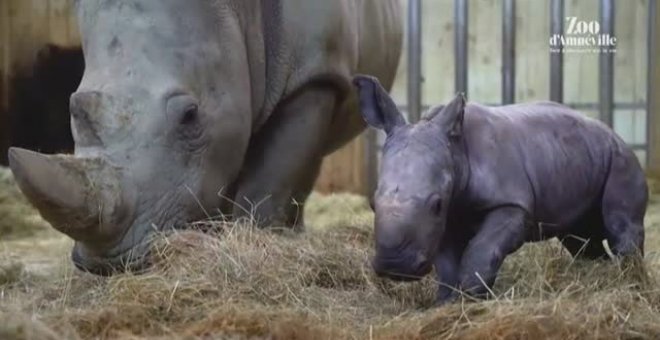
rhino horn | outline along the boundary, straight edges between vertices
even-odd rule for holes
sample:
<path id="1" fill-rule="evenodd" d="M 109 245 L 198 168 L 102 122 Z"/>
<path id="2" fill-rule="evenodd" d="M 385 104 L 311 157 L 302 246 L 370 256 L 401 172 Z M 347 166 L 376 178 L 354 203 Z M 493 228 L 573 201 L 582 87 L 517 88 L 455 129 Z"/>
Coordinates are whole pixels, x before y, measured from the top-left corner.
<path id="1" fill-rule="evenodd" d="M 101 223 L 102 214 L 102 196 L 90 181 L 89 171 L 96 171 L 90 168 L 89 164 L 72 156 L 56 155 L 47 155 L 19 148 L 11 148 L 8 153 L 10 167 L 21 190 L 32 204 L 38 209 L 41 214 L 54 228 L 76 240 L 82 241 L 94 237 L 94 229 L 98 229 Z"/>

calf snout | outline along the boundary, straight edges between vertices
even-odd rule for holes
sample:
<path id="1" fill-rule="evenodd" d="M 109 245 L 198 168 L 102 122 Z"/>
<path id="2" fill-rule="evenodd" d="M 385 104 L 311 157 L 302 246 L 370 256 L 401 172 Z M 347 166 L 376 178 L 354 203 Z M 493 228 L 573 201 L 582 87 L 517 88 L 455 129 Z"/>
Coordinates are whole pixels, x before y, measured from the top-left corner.
<path id="1" fill-rule="evenodd" d="M 378 276 L 388 278 L 397 281 L 414 281 L 420 279 L 430 272 L 431 268 L 431 264 L 428 258 L 421 251 L 407 250 L 399 251 L 377 250 L 377 254 L 372 262 L 372 266 L 375 272 Z"/>

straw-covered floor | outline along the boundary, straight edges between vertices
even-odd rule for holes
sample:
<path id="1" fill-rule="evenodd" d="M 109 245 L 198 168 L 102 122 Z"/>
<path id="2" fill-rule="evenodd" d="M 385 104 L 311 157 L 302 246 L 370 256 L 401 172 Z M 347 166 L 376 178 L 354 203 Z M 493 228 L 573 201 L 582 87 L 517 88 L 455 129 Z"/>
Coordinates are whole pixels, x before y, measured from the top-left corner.
<path id="1" fill-rule="evenodd" d="M 592 262 L 572 259 L 555 240 L 527 246 L 507 260 L 495 287 L 496 298 L 486 301 L 465 300 L 440 308 L 430 308 L 435 289 L 432 277 L 416 283 L 396 283 L 376 278 L 367 264 L 371 253 L 373 217 L 364 198 L 349 195 L 313 196 L 306 210 L 308 229 L 304 234 L 276 233 L 256 230 L 247 223 L 231 224 L 205 224 L 214 231 L 206 233 L 190 231 L 161 236 L 154 245 L 154 269 L 143 275 L 124 274 L 108 278 L 100 278 L 75 271 L 69 261 L 70 241 L 47 228 L 20 197 L 6 171 L 0 172 L 0 268 L 0 339 L 85 339 L 89 338 L 180 339 L 208 338 L 347 339 L 436 338 L 471 339 L 639 339 L 660 337 L 660 258 L 660 198 L 654 196 L 647 219 L 647 256 L 643 263 L 622 264 L 611 261 Z"/>

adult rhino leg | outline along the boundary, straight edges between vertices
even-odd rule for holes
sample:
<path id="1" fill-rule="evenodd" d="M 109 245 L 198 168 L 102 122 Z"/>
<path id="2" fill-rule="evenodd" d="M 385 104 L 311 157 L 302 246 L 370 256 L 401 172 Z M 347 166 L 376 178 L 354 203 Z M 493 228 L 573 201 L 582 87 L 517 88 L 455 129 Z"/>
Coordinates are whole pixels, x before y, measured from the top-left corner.
<path id="1" fill-rule="evenodd" d="M 644 174 L 634 154 L 628 149 L 613 157 L 609 175 L 603 192 L 602 207 L 605 232 L 610 247 L 614 255 L 620 255 L 624 256 L 644 253 L 644 230 L 643 221 L 648 199 L 648 189 Z"/>
<path id="2" fill-rule="evenodd" d="M 468 295 L 485 298 L 495 282 L 496 276 L 506 256 L 517 250 L 523 245 L 526 235 L 525 222 L 526 212 L 520 208 L 511 206 L 499 208 L 489 212 L 479 228 L 478 232 L 469 242 L 461 260 L 459 275 L 459 288 Z"/>
<path id="3" fill-rule="evenodd" d="M 604 226 L 603 215 L 600 204 L 574 223 L 569 233 L 561 237 L 560 240 L 563 245 L 571 254 L 574 257 L 590 259 L 596 259 L 605 258 L 607 255 L 603 246 L 602 242 L 606 237 Z"/>
<path id="4" fill-rule="evenodd" d="M 332 88 L 325 86 L 312 86 L 301 91 L 278 107 L 271 118 L 260 130 L 251 142 L 244 167 L 238 183 L 233 212 L 234 217 L 249 217 L 254 219 L 259 226 L 285 226 L 300 229 L 304 226 L 303 216 L 304 204 L 312 188 L 321 166 L 328 127 L 336 104 L 336 93 Z"/>

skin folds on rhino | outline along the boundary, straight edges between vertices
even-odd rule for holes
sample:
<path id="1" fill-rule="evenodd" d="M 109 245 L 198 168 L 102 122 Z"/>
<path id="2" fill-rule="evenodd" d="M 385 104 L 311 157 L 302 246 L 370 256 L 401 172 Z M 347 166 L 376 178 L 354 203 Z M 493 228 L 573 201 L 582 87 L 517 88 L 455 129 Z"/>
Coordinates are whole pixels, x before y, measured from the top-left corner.
<path id="1" fill-rule="evenodd" d="M 400 280 L 419 279 L 435 267 L 439 283 L 438 304 L 456 299 L 458 290 L 477 296 L 484 296 L 493 284 L 504 258 L 527 242 L 557 237 L 574 256 L 600 258 L 607 255 L 601 241 L 606 240 L 616 256 L 643 255 L 644 237 L 643 221 L 648 199 L 648 190 L 643 170 L 631 149 L 607 126 L 559 104 L 548 102 L 491 107 L 465 103 L 464 97 L 459 95 L 447 105 L 434 108 L 417 124 L 408 124 L 376 78 L 358 75 L 354 81 L 359 90 L 362 113 L 368 124 L 387 132 L 377 190 L 374 196 L 376 252 L 372 265 L 378 274 Z"/>
<path id="2" fill-rule="evenodd" d="M 302 206 L 312 187 L 324 156 L 349 141 L 365 128 L 351 86 L 352 75 L 359 72 L 378 75 L 387 88 L 393 83 L 401 50 L 401 25 L 399 0 L 114 0 L 84 0 L 76 3 L 86 67 L 81 84 L 70 100 L 71 124 L 76 147 L 74 156 L 46 155 L 15 148 L 9 151 L 10 165 L 23 192 L 53 226 L 76 241 L 71 257 L 78 267 L 98 274 L 110 274 L 127 266 L 139 267 L 142 263 L 153 231 L 178 227 L 195 220 L 222 213 L 237 219 L 251 213 L 264 226 L 274 225 L 303 226 Z"/>

